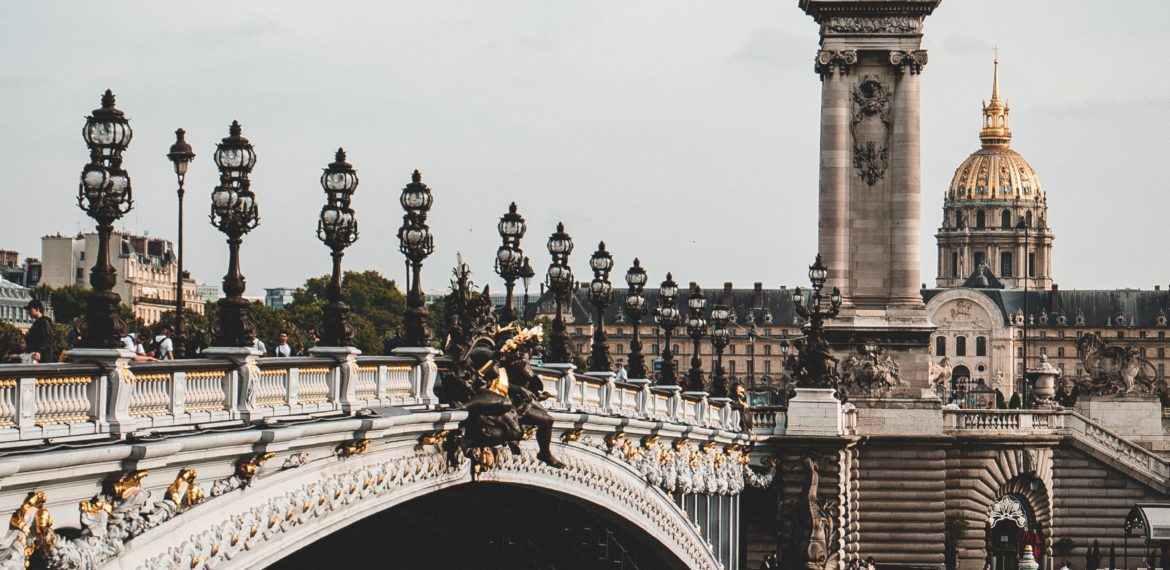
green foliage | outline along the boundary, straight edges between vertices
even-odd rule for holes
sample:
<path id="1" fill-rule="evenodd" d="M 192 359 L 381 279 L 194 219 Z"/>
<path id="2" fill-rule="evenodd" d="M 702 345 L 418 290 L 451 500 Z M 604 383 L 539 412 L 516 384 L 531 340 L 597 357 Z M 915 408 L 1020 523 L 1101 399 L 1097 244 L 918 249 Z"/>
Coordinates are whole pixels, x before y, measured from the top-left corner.
<path id="1" fill-rule="evenodd" d="M 944 523 L 944 559 L 945 565 L 948 570 L 954 570 L 957 568 L 958 544 L 964 534 L 970 527 L 970 522 L 963 515 L 953 514 L 947 516 Z"/>
<path id="2" fill-rule="evenodd" d="M 72 285 L 56 288 L 45 285 L 39 285 L 34 290 L 33 297 L 40 299 L 48 299 L 52 306 L 54 322 L 71 327 L 75 321 L 85 316 L 87 300 L 90 290 L 83 287 Z M 141 323 L 134 315 L 132 309 L 124 303 L 119 306 L 119 312 L 131 330 L 139 330 Z"/>
<path id="3" fill-rule="evenodd" d="M 406 305 L 404 295 L 398 289 L 396 283 L 372 269 L 360 272 L 348 271 L 344 273 L 345 302 L 350 306 L 349 320 L 355 329 L 354 345 L 366 354 L 380 354 L 383 350 L 383 342 L 397 334 Z M 304 287 L 296 291 L 293 302 L 285 307 L 287 327 L 297 330 L 289 330 L 290 336 L 300 344 L 304 342 L 305 332 L 320 323 L 323 306 L 326 302 L 326 292 L 331 276 L 324 276 L 307 279 Z"/>
<path id="4" fill-rule="evenodd" d="M 19 328 L 5 321 L 0 321 L 0 355 L 18 354 L 19 350 L 19 344 L 25 335 Z"/>

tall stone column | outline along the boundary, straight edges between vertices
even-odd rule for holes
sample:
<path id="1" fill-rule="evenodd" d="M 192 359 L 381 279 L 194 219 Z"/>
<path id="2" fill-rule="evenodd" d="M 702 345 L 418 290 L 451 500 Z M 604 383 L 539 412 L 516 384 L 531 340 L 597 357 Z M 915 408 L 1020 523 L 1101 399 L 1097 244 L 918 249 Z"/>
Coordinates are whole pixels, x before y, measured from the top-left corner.
<path id="1" fill-rule="evenodd" d="M 856 50 L 821 50 L 817 53 L 815 69 L 822 81 L 822 108 L 820 142 L 819 250 L 829 270 L 829 277 L 826 286 L 829 290 L 837 286 L 843 293 L 843 306 L 850 307 L 850 290 L 846 282 L 850 261 L 849 191 L 852 172 L 852 159 L 850 135 L 849 84 L 849 72 L 857 60 Z"/>
<path id="2" fill-rule="evenodd" d="M 819 242 L 820 252 L 830 271 L 826 288 L 840 287 L 844 301 L 840 315 L 826 324 L 825 337 L 839 353 L 856 354 L 859 347 L 872 343 L 897 360 L 911 396 L 927 385 L 927 347 L 932 329 L 921 296 L 921 202 L 920 75 L 928 58 L 921 46 L 924 21 L 941 0 L 800 0 L 800 7 L 820 24 L 820 46 L 814 66 L 822 81 Z"/>
<path id="3" fill-rule="evenodd" d="M 891 149 L 890 230 L 890 287 L 889 302 L 891 306 L 915 308 L 924 307 L 920 291 L 921 160 L 920 109 L 919 75 L 927 61 L 926 50 L 891 50 L 889 54 L 889 63 L 894 67 L 896 75 L 892 105 L 896 122 L 893 128 Z"/>

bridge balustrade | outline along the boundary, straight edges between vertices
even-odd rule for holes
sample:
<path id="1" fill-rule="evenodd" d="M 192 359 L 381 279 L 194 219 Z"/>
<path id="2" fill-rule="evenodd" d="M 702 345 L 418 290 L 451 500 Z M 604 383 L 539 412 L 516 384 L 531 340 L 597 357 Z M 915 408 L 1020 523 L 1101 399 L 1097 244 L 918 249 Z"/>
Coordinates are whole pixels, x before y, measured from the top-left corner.
<path id="1" fill-rule="evenodd" d="M 309 357 L 243 359 L 214 358 L 138 363 L 111 367 L 93 363 L 0 365 L 0 447 L 26 446 L 44 440 L 61 441 L 121 436 L 138 431 L 182 431 L 289 417 L 318 417 L 351 413 L 362 408 L 399 407 L 433 408 L 435 373 L 451 365 L 447 360 L 392 356 L 359 356 L 355 358 Z M 680 394 L 677 389 L 651 387 L 644 379 L 616 383 L 612 377 L 575 374 L 568 369 L 541 368 L 536 371 L 552 397 L 544 403 L 550 410 L 612 415 L 734 430 L 739 430 L 739 414 L 726 399 L 709 398 L 701 394 Z"/>

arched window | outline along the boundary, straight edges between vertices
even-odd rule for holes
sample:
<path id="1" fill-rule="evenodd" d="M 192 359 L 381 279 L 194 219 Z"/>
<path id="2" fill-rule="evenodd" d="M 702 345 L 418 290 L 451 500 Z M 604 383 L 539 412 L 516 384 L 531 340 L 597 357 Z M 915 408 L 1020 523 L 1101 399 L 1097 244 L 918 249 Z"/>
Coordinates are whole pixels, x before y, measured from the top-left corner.
<path id="1" fill-rule="evenodd" d="M 980 336 L 976 338 L 976 356 L 987 356 L 986 337 Z"/>
<path id="2" fill-rule="evenodd" d="M 966 356 L 966 336 L 958 336 L 955 340 L 955 355 L 961 357 Z"/>
<path id="3" fill-rule="evenodd" d="M 935 342 L 935 355 L 939 357 L 946 356 L 946 338 L 942 336 L 937 336 Z"/>
<path id="4" fill-rule="evenodd" d="M 1011 214 L 1009 210 L 1003 210 L 1001 213 L 1001 229 L 1010 229 L 1012 225 L 1011 222 Z"/>
<path id="5" fill-rule="evenodd" d="M 1031 211 L 1027 211 L 1025 215 L 1025 225 L 1029 228 L 1033 226 L 1033 215 Z"/>
<path id="6" fill-rule="evenodd" d="M 981 209 L 976 211 L 976 229 L 981 229 L 985 228 L 986 224 L 986 215 L 985 211 Z"/>

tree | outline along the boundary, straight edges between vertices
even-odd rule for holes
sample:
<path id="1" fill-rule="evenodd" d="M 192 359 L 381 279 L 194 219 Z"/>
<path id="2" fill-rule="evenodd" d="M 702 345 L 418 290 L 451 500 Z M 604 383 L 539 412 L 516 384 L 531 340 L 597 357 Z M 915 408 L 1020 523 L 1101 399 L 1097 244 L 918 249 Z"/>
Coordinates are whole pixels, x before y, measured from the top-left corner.
<path id="1" fill-rule="evenodd" d="M 399 291 L 395 282 L 386 278 L 373 269 L 360 272 L 348 271 L 344 273 L 345 302 L 350 306 L 349 320 L 355 329 L 354 346 L 367 354 L 381 354 L 384 340 L 397 334 L 406 305 L 404 295 Z M 326 290 L 331 279 L 329 275 L 307 279 L 304 287 L 296 291 L 293 302 L 284 308 L 286 322 L 297 331 L 290 330 L 290 337 L 303 339 L 305 331 L 320 324 L 322 308 L 327 301 Z"/>
<path id="2" fill-rule="evenodd" d="M 20 329 L 10 323 L 4 321 L 0 321 L 0 355 L 4 355 L 15 354 L 19 352 L 19 344 L 25 335 Z"/>
<path id="3" fill-rule="evenodd" d="M 90 293 L 89 289 L 75 285 L 69 285 L 58 288 L 54 288 L 47 285 L 39 285 L 34 290 L 33 296 L 38 299 L 47 300 L 52 304 L 54 322 L 71 327 L 77 319 L 84 317 L 86 313 L 87 298 Z M 127 324 L 130 331 L 138 330 L 141 326 L 141 322 L 135 317 L 132 309 L 123 302 L 119 307 L 119 313 Z"/>

